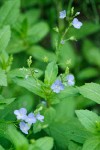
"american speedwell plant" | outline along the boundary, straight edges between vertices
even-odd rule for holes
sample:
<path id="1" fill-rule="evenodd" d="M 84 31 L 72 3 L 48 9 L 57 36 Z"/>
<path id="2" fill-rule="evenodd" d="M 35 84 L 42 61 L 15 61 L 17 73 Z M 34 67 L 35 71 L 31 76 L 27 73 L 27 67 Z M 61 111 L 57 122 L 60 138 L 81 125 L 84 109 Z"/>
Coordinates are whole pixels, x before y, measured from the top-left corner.
<path id="1" fill-rule="evenodd" d="M 74 29 L 78 32 L 85 27 L 83 23 L 79 21 L 78 16 L 80 15 L 80 11 L 75 13 L 74 8 L 72 8 L 69 15 L 68 14 L 67 10 L 60 10 L 58 18 L 62 21 L 65 21 L 65 28 L 55 27 L 54 30 L 57 34 L 56 33 L 55 53 L 46 55 L 41 60 L 45 62 L 46 66 L 46 70 L 42 69 L 42 61 L 41 64 L 41 69 L 36 68 L 33 57 L 29 56 L 27 63 L 27 67 L 21 66 L 21 60 L 19 63 L 19 68 L 14 68 L 13 64 L 17 62 L 15 56 L 20 57 L 20 56 L 14 55 L 14 57 L 8 53 L 10 48 L 10 53 L 24 50 L 29 52 L 25 52 L 29 55 L 31 50 L 30 50 L 34 43 L 40 40 L 48 32 L 48 28 L 46 24 L 42 23 L 43 28 L 44 26 L 44 32 L 38 33 L 37 38 L 32 32 L 35 27 L 34 33 L 36 30 L 36 26 L 41 27 L 36 24 L 34 28 L 34 23 L 30 19 L 30 12 L 26 14 L 26 18 L 22 15 L 20 19 L 19 15 L 20 1 L 18 0 L 8 0 L 2 7 L 0 11 L 0 17 L 1 15 L 0 24 L 0 84 L 1 88 L 0 103 L 0 150 L 6 149 L 13 150 L 79 150 L 100 150 L 100 118 L 97 113 L 89 110 L 84 110 L 85 106 L 100 104 L 100 85 L 97 83 L 87 83 L 81 86 L 77 86 L 77 77 L 70 70 L 72 69 L 68 66 L 71 62 L 70 58 L 68 59 L 66 64 L 63 65 L 65 69 L 61 70 L 59 60 L 60 58 L 60 54 L 66 52 L 62 52 L 62 48 L 68 41 L 77 40 L 72 34 L 69 38 L 67 35 L 70 30 Z M 26 57 L 24 58 L 23 52 L 20 60 L 25 59 L 26 64 Z M 46 54 L 44 49 L 41 53 Z M 49 60 L 51 56 L 53 58 Z M 49 58 L 47 57 L 51 54 Z M 15 47 L 15 49 L 11 49 Z M 38 62 L 36 65 L 38 66 Z M 32 38 L 34 41 L 33 43 Z"/>

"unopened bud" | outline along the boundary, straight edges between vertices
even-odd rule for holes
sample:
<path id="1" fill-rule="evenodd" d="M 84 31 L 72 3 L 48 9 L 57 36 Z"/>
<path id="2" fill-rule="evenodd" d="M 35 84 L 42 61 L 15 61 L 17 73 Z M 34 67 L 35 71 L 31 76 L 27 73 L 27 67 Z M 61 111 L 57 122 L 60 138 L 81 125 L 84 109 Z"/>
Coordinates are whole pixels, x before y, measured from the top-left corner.
<path id="1" fill-rule="evenodd" d="M 68 38 L 73 41 L 77 41 L 75 37 L 73 35 L 72 37 Z"/>
<path id="2" fill-rule="evenodd" d="M 70 59 L 66 61 L 66 65 L 70 65 L 71 63 L 71 59 Z"/>
<path id="3" fill-rule="evenodd" d="M 43 59 L 43 61 L 47 63 L 48 61 L 48 57 L 46 55 Z"/>
<path id="4" fill-rule="evenodd" d="M 78 12 L 74 15 L 79 15 L 81 13 L 79 12 Z"/>
<path id="5" fill-rule="evenodd" d="M 69 74 L 69 67 L 66 67 L 65 72 L 66 75 Z"/>
<path id="6" fill-rule="evenodd" d="M 35 142 L 34 138 L 33 140 L 32 138 L 30 141 L 31 144 L 34 144 Z"/>
<path id="7" fill-rule="evenodd" d="M 32 57 L 31 55 L 27 61 L 28 67 L 30 67 L 32 63 Z"/>
<path id="8" fill-rule="evenodd" d="M 74 7 L 72 7 L 71 10 L 71 15 L 75 14 L 74 13 Z"/>
<path id="9" fill-rule="evenodd" d="M 52 29 L 56 32 L 59 33 L 59 29 L 60 28 L 56 27 Z"/>

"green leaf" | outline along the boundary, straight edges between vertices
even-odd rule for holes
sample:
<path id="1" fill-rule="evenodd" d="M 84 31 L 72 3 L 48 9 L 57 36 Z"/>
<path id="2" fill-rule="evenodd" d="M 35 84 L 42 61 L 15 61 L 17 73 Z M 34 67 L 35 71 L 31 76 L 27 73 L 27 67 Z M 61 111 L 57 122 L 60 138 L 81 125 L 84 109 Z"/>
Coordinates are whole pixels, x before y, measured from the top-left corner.
<path id="1" fill-rule="evenodd" d="M 25 93 L 19 97 L 16 98 L 18 99 L 8 105 L 6 105 L 6 107 L 4 109 L 0 110 L 0 119 L 2 120 L 15 121 L 15 117 L 16 118 L 14 114 L 14 110 L 17 110 L 21 108 L 25 108 L 29 111 L 33 109 L 34 101 L 33 95 L 31 95 L 27 92 L 25 91 L 27 90 L 23 91 Z"/>
<path id="2" fill-rule="evenodd" d="M 38 121 L 33 125 L 33 132 L 35 133 L 39 132 L 43 129 L 46 128 L 52 124 L 52 122 L 54 122 L 55 121 L 56 113 L 55 109 L 52 107 L 50 107 L 46 109 L 43 114 L 44 116 L 44 122 L 42 123 Z"/>
<path id="3" fill-rule="evenodd" d="M 61 101 L 70 97 L 76 96 L 79 95 L 79 92 L 76 88 L 72 87 L 65 87 L 65 89 L 59 93 L 58 94 L 52 93 L 52 95 L 50 99 L 52 104 L 56 104 L 54 103 Z"/>
<path id="4" fill-rule="evenodd" d="M 74 50 L 72 46 L 68 41 L 66 44 L 65 42 L 64 46 L 63 44 L 60 50 L 59 56 L 59 60 L 58 60 L 61 67 L 64 69 L 66 68 L 66 64 L 73 68 L 75 65 L 77 61 L 77 57 Z M 68 61 L 72 63 L 68 64 Z"/>
<path id="5" fill-rule="evenodd" d="M 61 99 L 65 99 L 67 97 L 71 97 L 77 95 L 78 95 L 78 90 L 74 87 L 64 87 L 66 88 L 62 91 L 60 91 L 62 92 L 58 94 L 58 97 Z"/>
<path id="6" fill-rule="evenodd" d="M 92 77 L 97 77 L 99 74 L 98 70 L 94 68 L 90 67 L 92 68 L 86 68 L 82 70 L 80 70 L 80 72 L 78 74 L 77 78 L 82 80 L 87 79 L 94 78 Z"/>
<path id="7" fill-rule="evenodd" d="M 11 140 L 12 144 L 14 144 L 15 149 L 18 150 L 22 149 L 27 150 L 28 148 L 28 142 L 26 138 L 19 132 L 18 132 L 14 126 L 15 125 L 3 123 L 0 123 L 0 134 L 1 136 L 7 138 L 10 142 Z M 20 141 L 22 142 L 19 142 Z"/>
<path id="8" fill-rule="evenodd" d="M 83 52 L 86 59 L 89 63 L 95 65 L 100 66 L 100 51 L 99 47 L 97 47 L 93 44 L 94 43 L 88 40 L 85 40 L 84 43 L 83 48 Z"/>
<path id="9" fill-rule="evenodd" d="M 83 109 L 88 107 L 92 107 L 96 104 L 93 100 L 92 102 L 91 100 L 86 98 L 81 95 L 79 95 L 76 100 L 76 103 L 77 109 Z"/>
<path id="10" fill-rule="evenodd" d="M 5 26 L 1 29 L 0 30 L 0 52 L 4 50 L 5 50 L 5 49 L 7 46 L 9 42 L 11 34 L 10 27 L 11 26 Z"/>
<path id="11" fill-rule="evenodd" d="M 36 146 L 40 148 L 40 150 L 52 150 L 53 144 L 53 138 L 49 137 L 43 137 L 45 138 L 41 138 L 36 141 Z"/>
<path id="12" fill-rule="evenodd" d="M 56 109 L 56 115 L 57 113 L 56 118 L 55 120 L 64 120 L 66 117 L 66 119 L 69 118 L 74 117 L 75 105 L 75 101 L 74 97 L 66 97 L 66 98 L 59 102 L 58 104 L 54 105 L 55 111 Z"/>
<path id="13" fill-rule="evenodd" d="M 100 104 L 100 85 L 95 83 L 86 83 L 86 84 L 80 87 L 78 87 L 78 89 L 80 93 L 80 94 L 89 99 L 92 100 L 97 103 Z"/>
<path id="14" fill-rule="evenodd" d="M 6 75 L 5 71 L 0 69 L 0 86 L 7 86 L 7 75 Z"/>
<path id="15" fill-rule="evenodd" d="M 99 150 L 100 148 L 100 137 L 99 136 L 95 136 L 93 137 L 92 137 L 86 140 L 83 146 L 82 150 Z"/>
<path id="16" fill-rule="evenodd" d="M 53 138 L 49 137 L 45 137 L 41 138 L 35 141 L 35 143 L 30 145 L 29 150 L 52 150 L 53 146 Z"/>
<path id="17" fill-rule="evenodd" d="M 56 112 L 54 108 L 52 107 L 50 107 L 46 109 L 44 113 L 45 123 L 45 124 L 49 125 L 54 121 L 56 116 Z"/>
<path id="18" fill-rule="evenodd" d="M 0 10 L 0 27 L 4 25 L 9 25 L 7 24 L 11 25 L 15 23 L 19 15 L 20 1 L 21 0 L 10 0 L 6 2 L 5 3 Z"/>
<path id="19" fill-rule="evenodd" d="M 68 33 L 69 38 L 70 37 L 73 36 L 77 39 L 80 39 L 85 37 L 96 32 L 100 30 L 100 28 L 99 24 L 94 24 L 90 22 L 84 22 L 83 25 L 80 30 L 76 29 L 73 27 L 72 27 Z"/>
<path id="20" fill-rule="evenodd" d="M 43 47 L 36 45 L 32 46 L 27 52 L 30 56 L 31 55 L 36 59 L 43 62 L 43 61 L 45 58 L 45 57 L 49 60 L 47 61 L 52 61 L 56 59 L 56 57 L 54 53 L 44 49 Z"/>
<path id="21" fill-rule="evenodd" d="M 79 92 L 76 88 L 72 87 L 65 87 L 65 89 L 59 93 L 58 94 L 54 93 L 53 92 L 50 98 L 51 104 L 55 104 L 58 103 L 63 100 L 70 97 L 76 96 L 80 93 Z"/>
<path id="22" fill-rule="evenodd" d="M 26 68 L 19 68 L 17 69 L 16 69 L 9 71 L 8 76 L 11 78 L 17 77 L 21 77 L 25 78 L 27 74 L 28 76 L 30 73 L 30 69 Z M 34 71 L 34 75 L 37 77 L 40 77 L 43 73 L 41 70 L 34 68 L 34 70 L 35 70 L 39 73 L 35 73 Z M 31 69 L 32 69 L 32 68 L 31 67 Z"/>
<path id="23" fill-rule="evenodd" d="M 4 107 L 8 105 L 14 101 L 15 99 L 15 98 L 3 99 L 5 98 L 1 99 L 0 97 L 0 109 L 4 109 Z"/>
<path id="24" fill-rule="evenodd" d="M 7 52 L 11 54 L 16 53 L 20 53 L 18 52 L 24 51 L 28 48 L 27 47 L 23 42 L 22 39 L 17 38 L 13 37 L 12 37 L 7 47 Z"/>
<path id="25" fill-rule="evenodd" d="M 22 0 L 22 5 L 25 9 L 25 7 L 29 7 L 34 5 L 39 4 L 39 1 L 35 0 L 34 1 L 32 0 L 26 1 L 28 0 Z"/>
<path id="26" fill-rule="evenodd" d="M 68 146 L 68 150 L 82 150 L 82 147 L 76 143 L 72 141 L 70 141 Z"/>
<path id="27" fill-rule="evenodd" d="M 0 104 L 8 104 L 12 103 L 15 99 L 16 98 L 11 98 L 9 99 L 0 99 Z"/>
<path id="28" fill-rule="evenodd" d="M 40 80 L 39 82 L 34 79 L 35 78 L 30 77 L 26 79 L 19 78 L 15 78 L 13 79 L 15 83 L 22 87 L 26 88 L 28 90 L 37 95 L 39 95 L 39 96 L 44 98 L 45 97 L 43 93 L 43 91 L 41 87 L 42 86 Z"/>
<path id="29" fill-rule="evenodd" d="M 52 124 L 47 128 L 45 130 L 49 135 L 53 137 L 56 143 L 60 150 L 61 149 L 67 149 L 68 147 L 69 141 L 74 141 L 80 143 L 84 143 L 84 142 L 87 138 L 91 136 L 91 134 L 85 130 L 83 126 L 81 126 L 81 124 L 77 121 L 79 120 L 73 119 L 75 118 L 69 119 L 64 118 L 66 119 L 52 122 Z"/>
<path id="30" fill-rule="evenodd" d="M 78 117 L 78 118 L 83 126 L 89 131 L 95 133 L 97 133 L 97 129 L 96 122 L 100 122 L 100 119 L 98 115 L 91 111 L 87 110 L 77 110 L 76 113 Z"/>
<path id="31" fill-rule="evenodd" d="M 29 27 L 28 34 L 28 38 L 29 42 L 34 43 L 36 43 L 43 39 L 47 34 L 49 32 L 49 28 L 47 23 L 43 22 L 42 22 L 35 24 L 35 25 L 30 28 Z"/>
<path id="32" fill-rule="evenodd" d="M 5 150 L 1 145 L 0 146 L 0 150 Z"/>
<path id="33" fill-rule="evenodd" d="M 40 9 L 35 8 L 37 9 L 33 8 L 35 9 L 30 9 L 23 14 L 22 13 L 23 17 L 27 18 L 29 26 L 30 25 L 31 25 L 37 22 L 35 21 L 38 21 L 39 17 L 40 17 L 41 13 Z M 33 20 L 32 17 L 33 13 L 34 15 Z"/>
<path id="34" fill-rule="evenodd" d="M 41 122 L 39 122 L 37 121 L 33 126 L 33 133 L 35 134 L 41 131 L 43 127 Z"/>
<path id="35" fill-rule="evenodd" d="M 58 72 L 58 67 L 56 63 L 54 62 L 50 62 L 52 63 L 49 63 L 46 69 L 45 74 L 45 80 L 44 78 L 45 83 L 49 85 L 53 83 L 56 79 Z"/>

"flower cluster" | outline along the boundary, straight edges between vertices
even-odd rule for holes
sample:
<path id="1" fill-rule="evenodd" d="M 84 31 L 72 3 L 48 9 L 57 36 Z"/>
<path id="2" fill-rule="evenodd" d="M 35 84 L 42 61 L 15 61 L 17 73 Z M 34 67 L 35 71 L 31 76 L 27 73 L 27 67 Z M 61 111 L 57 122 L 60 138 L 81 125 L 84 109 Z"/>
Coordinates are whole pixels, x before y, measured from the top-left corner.
<path id="1" fill-rule="evenodd" d="M 73 28 L 80 29 L 82 25 L 82 22 L 81 22 L 76 18 L 75 17 L 72 21 L 72 25 L 75 27 Z M 59 17 L 60 19 L 64 19 L 66 16 L 66 10 L 64 10 L 59 13 Z M 80 13 L 81 12 L 77 12 L 75 16 L 79 15 Z M 64 44 L 63 41 L 62 44 Z"/>
<path id="2" fill-rule="evenodd" d="M 56 80 L 51 86 L 51 90 L 52 88 L 53 92 L 57 93 L 60 93 L 60 91 L 64 90 L 64 85 L 60 80 Z M 75 80 L 74 75 L 70 74 L 69 74 L 66 76 L 67 86 L 74 86 L 75 84 Z"/>
<path id="3" fill-rule="evenodd" d="M 15 109 L 14 113 L 19 121 L 20 119 L 21 121 L 19 124 L 20 129 L 23 133 L 28 134 L 28 130 L 30 129 L 32 124 L 36 123 L 37 119 L 38 120 L 41 122 L 45 121 L 44 120 L 44 116 L 40 115 L 40 113 L 36 114 L 36 115 L 33 113 L 32 112 L 27 115 L 27 110 L 24 108 L 20 108 L 22 109 L 16 110 Z"/>

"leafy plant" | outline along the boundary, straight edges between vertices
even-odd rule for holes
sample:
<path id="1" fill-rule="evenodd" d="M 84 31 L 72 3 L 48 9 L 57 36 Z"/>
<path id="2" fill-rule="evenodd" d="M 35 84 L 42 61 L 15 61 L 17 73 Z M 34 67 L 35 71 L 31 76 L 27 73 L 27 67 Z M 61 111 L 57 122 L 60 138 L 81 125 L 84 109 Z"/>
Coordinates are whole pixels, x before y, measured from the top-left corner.
<path id="1" fill-rule="evenodd" d="M 100 43 L 97 39 L 99 31 L 100 31 L 98 9 L 98 1 L 85 1 L 79 6 L 80 2 L 68 1 L 58 1 L 42 0 L 44 1 L 8 0 L 4 1 L 0 0 L 1 9 L 0 10 L 0 150 L 22 150 L 20 149 L 29 150 L 100 150 L 100 118 L 99 114 L 100 94 L 100 83 L 99 79 L 100 67 L 100 53 L 99 49 Z M 97 19 L 91 18 L 91 10 L 96 18 Z M 86 13 L 89 4 L 89 14 Z M 96 22 L 91 22 L 91 19 Z M 86 16 L 87 20 L 83 17 Z"/>

